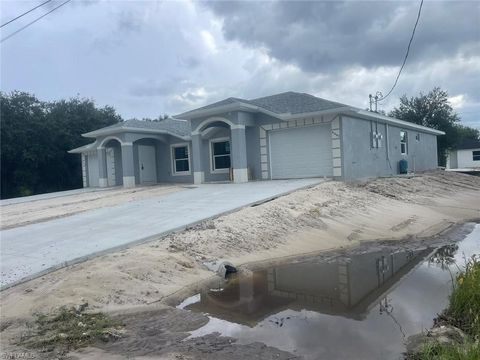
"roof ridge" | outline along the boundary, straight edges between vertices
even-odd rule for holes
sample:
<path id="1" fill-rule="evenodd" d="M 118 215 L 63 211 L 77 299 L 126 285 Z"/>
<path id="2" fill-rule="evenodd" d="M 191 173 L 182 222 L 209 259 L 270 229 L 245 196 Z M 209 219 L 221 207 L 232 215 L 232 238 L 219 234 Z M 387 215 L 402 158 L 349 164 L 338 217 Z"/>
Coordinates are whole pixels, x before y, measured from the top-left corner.
<path id="1" fill-rule="evenodd" d="M 265 98 L 277 96 L 287 94 L 302 94 L 302 93 L 291 91 L 286 91 L 284 92 L 283 92 L 275 94 L 264 96 L 252 99 L 248 99 L 248 101 L 253 101 L 263 99 Z"/>

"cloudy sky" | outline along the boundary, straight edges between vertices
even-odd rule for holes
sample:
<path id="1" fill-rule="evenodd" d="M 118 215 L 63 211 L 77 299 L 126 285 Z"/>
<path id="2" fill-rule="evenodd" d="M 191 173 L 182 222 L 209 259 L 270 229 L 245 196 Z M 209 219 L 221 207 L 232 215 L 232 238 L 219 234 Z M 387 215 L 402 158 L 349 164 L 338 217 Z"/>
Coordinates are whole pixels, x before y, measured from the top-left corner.
<path id="1" fill-rule="evenodd" d="M 419 2 L 327 1 L 323 2 L 257 1 L 234 2 L 74 0 L 1 44 L 1 91 L 21 90 L 35 93 L 40 99 L 51 100 L 78 96 L 92 98 L 100 105 L 112 105 L 125 118 L 156 117 L 163 113 L 174 114 L 232 96 L 248 99 L 286 91 L 299 91 L 364 108 L 368 107 L 368 93 L 388 92 L 401 64 L 417 14 Z M 466 125 L 480 127 L 480 3 L 475 1 L 426 1 L 408 61 L 397 87 L 381 108 L 388 111 L 397 104 L 402 93 L 412 96 L 439 86 L 448 91 L 453 105 Z M 35 6 L 42 1 L 0 0 L 0 19 L 2 23 Z M 1 39 L 62 2 L 54 1 L 1 29 Z"/>

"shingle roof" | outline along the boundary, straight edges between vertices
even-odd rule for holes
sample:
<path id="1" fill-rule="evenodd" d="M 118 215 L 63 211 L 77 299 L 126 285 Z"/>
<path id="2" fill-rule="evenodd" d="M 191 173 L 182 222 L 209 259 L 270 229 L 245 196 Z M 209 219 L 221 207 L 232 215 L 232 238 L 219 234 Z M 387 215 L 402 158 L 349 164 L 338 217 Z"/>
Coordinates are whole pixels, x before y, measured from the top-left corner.
<path id="1" fill-rule="evenodd" d="M 247 100 L 238 98 L 231 97 L 226 99 L 225 99 L 196 109 L 190 111 L 204 110 L 219 107 L 223 106 L 237 103 L 242 102 L 247 102 Z M 189 110 L 187 113 L 190 112 Z"/>
<path id="2" fill-rule="evenodd" d="M 258 106 L 275 113 L 282 114 L 295 114 L 308 113 L 344 107 L 348 107 L 348 105 L 319 98 L 309 94 L 293 92 L 286 92 L 270 96 L 249 100 L 248 103 Z"/>
<path id="3" fill-rule="evenodd" d="M 251 105 L 279 115 L 284 114 L 298 114 L 309 113 L 345 107 L 349 107 L 348 105 L 319 98 L 309 94 L 293 92 L 286 92 L 278 94 L 249 100 L 232 97 L 177 115 L 178 118 L 186 117 L 186 118 L 198 112 L 228 105 L 241 104 Z"/>
<path id="4" fill-rule="evenodd" d="M 157 121 L 151 121 L 139 120 L 133 119 L 124 121 L 101 129 L 101 130 L 112 129 L 134 128 L 137 129 L 162 130 L 169 132 L 175 135 L 184 136 L 190 135 L 190 126 L 187 121 L 171 119 L 170 117 L 166 119 Z"/>
<path id="5" fill-rule="evenodd" d="M 459 150 L 473 149 L 480 148 L 480 142 L 479 140 L 471 139 L 465 139 L 455 147 Z"/>

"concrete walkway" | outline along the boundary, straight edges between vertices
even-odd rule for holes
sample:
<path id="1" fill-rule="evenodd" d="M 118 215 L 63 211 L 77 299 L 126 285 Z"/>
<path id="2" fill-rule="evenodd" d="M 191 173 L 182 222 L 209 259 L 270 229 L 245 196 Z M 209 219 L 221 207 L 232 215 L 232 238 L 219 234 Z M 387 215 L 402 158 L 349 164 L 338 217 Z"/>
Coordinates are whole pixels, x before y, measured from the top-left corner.
<path id="1" fill-rule="evenodd" d="M 7 287 L 70 264 L 137 243 L 147 241 L 155 237 L 190 226 L 201 221 L 308 186 L 322 182 L 322 179 L 299 179 L 297 180 L 286 180 L 251 182 L 243 184 L 206 184 L 179 192 L 111 207 L 98 209 L 67 217 L 7 230 L 0 232 L 0 254 L 1 287 Z"/>
<path id="2" fill-rule="evenodd" d="M 103 192 L 116 189 L 120 189 L 120 187 L 113 188 L 86 188 L 78 189 L 49 193 L 34 195 L 15 198 L 10 199 L 0 200 L 0 205 L 3 206 L 15 204 L 25 203 L 29 202 L 62 197 L 75 195 L 102 191 Z"/>

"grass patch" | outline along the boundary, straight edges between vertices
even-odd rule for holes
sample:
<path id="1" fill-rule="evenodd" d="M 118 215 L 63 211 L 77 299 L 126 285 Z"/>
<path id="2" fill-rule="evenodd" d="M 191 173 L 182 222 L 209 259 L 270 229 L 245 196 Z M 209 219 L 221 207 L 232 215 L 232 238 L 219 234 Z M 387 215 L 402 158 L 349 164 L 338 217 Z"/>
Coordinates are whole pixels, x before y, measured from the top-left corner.
<path id="1" fill-rule="evenodd" d="M 452 344 L 444 343 L 440 343 L 436 340 L 426 341 L 419 353 L 408 355 L 407 359 L 418 360 L 476 360 L 480 359 L 480 262 L 475 255 L 467 262 L 464 270 L 460 272 L 454 279 L 452 292 L 449 298 L 449 306 L 435 321 L 437 325 L 448 325 L 456 327 L 462 330 L 468 337 L 465 342 Z"/>
<path id="2" fill-rule="evenodd" d="M 480 343 L 470 341 L 463 344 L 452 345 L 435 343 L 435 342 L 426 343 L 422 349 L 422 352 L 409 358 L 415 360 L 476 360 L 480 359 Z"/>
<path id="3" fill-rule="evenodd" d="M 116 339 L 120 337 L 123 331 L 123 325 L 102 313 L 80 313 L 74 309 L 61 308 L 59 311 L 51 315 L 38 315 L 31 329 L 28 333 L 22 335 L 18 345 L 31 349 L 36 349 L 41 352 L 54 352 L 59 355 L 63 355 L 72 350 L 87 346 L 99 340 L 107 341 Z"/>
<path id="4" fill-rule="evenodd" d="M 475 255 L 467 262 L 465 269 L 458 274 L 453 284 L 453 290 L 450 299 L 449 306 L 439 318 L 440 322 L 441 320 L 459 328 L 476 340 L 480 340 L 480 262 Z"/>

